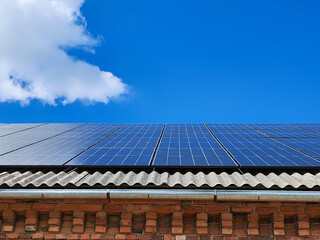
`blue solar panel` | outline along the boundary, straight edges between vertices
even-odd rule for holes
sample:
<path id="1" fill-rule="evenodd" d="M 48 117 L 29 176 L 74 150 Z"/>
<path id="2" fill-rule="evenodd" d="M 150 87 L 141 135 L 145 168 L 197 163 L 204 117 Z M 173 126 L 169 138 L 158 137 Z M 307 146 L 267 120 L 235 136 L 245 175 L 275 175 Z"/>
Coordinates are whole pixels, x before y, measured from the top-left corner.
<path id="1" fill-rule="evenodd" d="M 265 137 L 267 136 L 255 130 L 217 130 L 211 129 L 211 131 L 215 136 L 219 138 L 220 137 L 233 137 L 238 138 L 236 137 L 250 138 L 254 138 L 252 137 L 258 138 Z"/>
<path id="2" fill-rule="evenodd" d="M 232 129 L 235 130 L 246 130 L 244 129 L 250 130 L 251 128 L 245 124 L 220 124 L 222 123 L 218 124 L 209 124 L 211 123 L 207 124 L 208 127 L 213 130 L 215 129 L 226 130 Z"/>
<path id="3" fill-rule="evenodd" d="M 105 166 L 147 166 L 149 165 L 163 128 L 164 124 L 128 124 L 120 129 L 104 140 L 67 163 L 67 165 L 82 165 Z"/>
<path id="4" fill-rule="evenodd" d="M 319 136 L 316 134 L 306 131 L 297 129 L 295 130 L 263 130 L 265 129 L 259 131 L 265 134 L 269 137 L 276 138 L 315 138 L 319 138 L 320 136 Z"/>
<path id="5" fill-rule="evenodd" d="M 39 124 L 8 124 L 0 125 L 0 137 L 4 137 L 4 136 L 13 134 L 19 132 L 34 128 L 45 124 L 41 124 L 37 123 Z"/>
<path id="6" fill-rule="evenodd" d="M 305 166 L 320 166 L 320 162 L 309 157 L 274 140 L 270 138 L 230 138 L 220 137 L 219 140 L 239 163 L 242 167 L 259 166 L 264 166 L 275 167 L 280 166 L 284 167 Z"/>
<path id="7" fill-rule="evenodd" d="M 74 128 L 80 126 L 80 124 L 46 124 L 32 128 L 22 131 L 16 132 L 12 134 L 0 137 L 0 155 L 2 155 L 20 148 L 28 146 L 37 142 L 42 141 L 46 139 Z M 4 164 L 8 164 L 3 157 L 4 161 L 0 161 L 0 165 Z"/>
<path id="8" fill-rule="evenodd" d="M 66 128 L 74 127 L 76 125 L 68 125 L 63 126 L 64 132 L 61 134 L 42 141 L 27 147 L 12 152 L 0 157 L 0 165 L 6 165 L 5 159 L 11 164 L 20 165 L 61 165 L 96 143 L 122 126 L 121 124 L 101 124 L 83 125 L 72 130 L 65 131 Z M 50 124 L 50 132 L 47 125 L 47 129 L 48 133 L 54 131 L 57 135 L 61 130 L 58 124 L 58 129 L 54 129 L 55 124 Z"/>
<path id="9" fill-rule="evenodd" d="M 210 132 L 209 132 L 204 124 L 191 124 L 187 125 L 183 124 L 180 125 L 176 124 L 168 124 L 166 126 L 161 139 L 158 150 L 155 156 L 153 166 L 216 166 L 214 167 L 223 166 L 237 166 L 237 164 L 231 159 L 227 153 L 214 138 Z"/>
<path id="10" fill-rule="evenodd" d="M 296 130 L 297 128 L 289 124 L 246 124 L 252 128 L 259 130 L 260 129 L 266 129 L 275 130 L 279 129 L 277 130 L 284 129 L 282 130 L 289 129 Z"/>
<path id="11" fill-rule="evenodd" d="M 290 123 L 292 124 L 288 124 L 291 126 L 302 129 L 320 129 L 320 123 Z"/>
<path id="12" fill-rule="evenodd" d="M 320 138 L 277 138 L 278 141 L 282 142 L 291 147 L 299 150 L 299 151 L 309 155 L 320 160 Z"/>
<path id="13" fill-rule="evenodd" d="M 0 166 L 7 166 L 112 166 L 169 167 L 259 167 L 320 167 L 320 124 L 165 124 L 32 124 L 0 124 Z"/>

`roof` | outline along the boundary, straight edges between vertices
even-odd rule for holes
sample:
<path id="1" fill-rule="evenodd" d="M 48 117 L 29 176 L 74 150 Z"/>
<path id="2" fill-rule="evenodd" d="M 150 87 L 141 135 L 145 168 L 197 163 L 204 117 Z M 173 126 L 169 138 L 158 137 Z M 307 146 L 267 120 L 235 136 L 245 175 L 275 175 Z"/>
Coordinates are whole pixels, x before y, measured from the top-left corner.
<path id="1" fill-rule="evenodd" d="M 320 124 L 130 124 L 0 124 L 0 188 L 129 188 L 174 188 L 259 189 L 320 190 Z"/>
<path id="2" fill-rule="evenodd" d="M 162 172 L 154 171 L 150 172 L 140 171 L 136 172 L 132 171 L 127 172 L 119 171 L 111 171 L 71 169 L 67 170 L 53 169 L 13 169 L 0 172 L 0 188 L 62 188 L 66 187 L 71 188 L 117 188 L 121 187 L 146 188 L 206 188 L 243 189 L 296 189 L 320 190 L 320 172 L 316 173 L 306 172 L 302 173 L 296 172 L 289 173 L 285 172 L 277 173 L 273 172 L 267 173 L 260 172 L 256 173 L 224 172 L 226 171 L 218 172 L 184 172 Z"/>

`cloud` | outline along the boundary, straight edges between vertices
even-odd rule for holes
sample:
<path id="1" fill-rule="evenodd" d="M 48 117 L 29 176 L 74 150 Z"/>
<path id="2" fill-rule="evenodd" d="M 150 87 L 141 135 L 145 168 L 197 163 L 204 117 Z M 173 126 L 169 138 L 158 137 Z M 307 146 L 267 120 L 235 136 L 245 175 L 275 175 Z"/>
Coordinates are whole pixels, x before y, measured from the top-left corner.
<path id="1" fill-rule="evenodd" d="M 8 102 L 17 101 L 23 104 L 28 104 L 33 98 L 48 104 L 54 105 L 62 99 L 63 104 L 71 103 L 77 100 L 94 103 L 98 102 L 107 103 L 127 92 L 128 86 L 111 73 L 103 71 L 98 67 L 70 56 L 66 53 L 65 49 L 78 48 L 91 51 L 98 42 L 86 29 L 86 22 L 80 11 L 84 0 L 0 0 L 0 102 Z"/>

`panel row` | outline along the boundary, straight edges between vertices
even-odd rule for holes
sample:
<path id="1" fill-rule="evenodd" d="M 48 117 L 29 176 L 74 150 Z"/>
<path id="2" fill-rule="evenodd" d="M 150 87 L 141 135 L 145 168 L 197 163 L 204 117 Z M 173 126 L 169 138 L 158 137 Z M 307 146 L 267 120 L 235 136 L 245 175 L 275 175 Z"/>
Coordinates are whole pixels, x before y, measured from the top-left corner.
<path id="1" fill-rule="evenodd" d="M 152 165 L 156 167 L 316 167 L 320 167 L 320 124 L 53 124 L 0 124 L 0 166 L 60 166 L 64 165 L 71 166 L 148 166 Z"/>

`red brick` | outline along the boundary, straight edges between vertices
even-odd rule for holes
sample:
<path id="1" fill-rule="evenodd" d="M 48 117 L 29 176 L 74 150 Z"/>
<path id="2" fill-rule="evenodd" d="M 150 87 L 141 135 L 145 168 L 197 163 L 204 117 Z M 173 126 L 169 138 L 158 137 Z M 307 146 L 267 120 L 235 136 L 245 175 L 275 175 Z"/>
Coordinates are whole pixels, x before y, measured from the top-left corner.
<path id="1" fill-rule="evenodd" d="M 90 235 L 88 234 L 81 234 L 80 237 L 81 240 L 89 240 L 90 239 Z"/>
<path id="2" fill-rule="evenodd" d="M 14 226 L 12 225 L 3 225 L 2 227 L 2 231 L 5 232 L 12 232 L 14 228 Z"/>
<path id="3" fill-rule="evenodd" d="M 8 209 L 8 203 L 0 203 L 0 210 L 3 210 Z"/>
<path id="4" fill-rule="evenodd" d="M 183 226 L 183 221 L 179 219 L 172 219 L 172 226 L 181 227 Z"/>
<path id="5" fill-rule="evenodd" d="M 31 217 L 33 218 L 30 217 L 25 219 L 25 224 L 28 225 L 33 225 L 37 224 L 38 220 L 37 218 Z"/>
<path id="6" fill-rule="evenodd" d="M 37 233 L 32 234 L 32 239 L 43 239 L 44 237 L 44 233 L 39 232 Z"/>
<path id="7" fill-rule="evenodd" d="M 198 228 L 199 227 L 207 227 L 208 225 L 208 224 L 207 220 L 197 220 L 196 224 Z"/>
<path id="8" fill-rule="evenodd" d="M 172 230 L 172 234 L 176 235 L 184 233 L 183 232 L 183 228 L 181 227 L 172 227 L 171 232 Z"/>
<path id="9" fill-rule="evenodd" d="M 183 214 L 180 212 L 173 212 L 172 215 L 172 219 L 183 219 Z"/>
<path id="10" fill-rule="evenodd" d="M 232 212 L 237 213 L 248 213 L 253 211 L 253 207 L 232 207 L 231 210 Z"/>
<path id="11" fill-rule="evenodd" d="M 250 221 L 258 221 L 259 219 L 259 215 L 255 213 L 251 213 L 247 215 L 247 220 Z"/>
<path id="12" fill-rule="evenodd" d="M 147 212 L 146 215 L 146 219 L 157 219 L 157 213 L 155 212 Z"/>
<path id="13" fill-rule="evenodd" d="M 131 233 L 131 226 L 129 227 L 122 226 L 121 228 L 120 226 L 120 233 Z"/>
<path id="14" fill-rule="evenodd" d="M 157 231 L 157 230 L 156 226 L 146 226 L 145 228 L 145 232 L 148 233 L 156 233 Z"/>
<path id="15" fill-rule="evenodd" d="M 152 211 L 157 212 L 159 214 L 169 214 L 175 211 L 179 211 L 180 210 L 180 206 L 176 205 L 155 205 L 151 207 Z"/>
<path id="16" fill-rule="evenodd" d="M 204 228 L 202 226 L 201 228 L 197 228 L 197 234 L 202 235 L 207 235 L 208 233 L 208 228 Z"/>
<path id="17" fill-rule="evenodd" d="M 274 222 L 274 224 L 273 224 L 275 229 L 283 229 L 284 227 L 284 222 Z"/>
<path id="18" fill-rule="evenodd" d="M 60 204 L 56 205 L 54 209 L 58 211 L 72 211 L 77 210 L 78 206 L 77 204 Z"/>
<path id="19" fill-rule="evenodd" d="M 121 219 L 132 219 L 132 213 L 130 213 L 122 212 L 121 215 Z"/>
<path id="20" fill-rule="evenodd" d="M 56 234 L 55 237 L 55 239 L 59 239 L 63 240 L 67 239 L 67 235 L 65 234 Z"/>
<path id="21" fill-rule="evenodd" d="M 48 212 L 53 210 L 54 209 L 54 205 L 52 204 L 46 204 L 38 203 L 34 203 L 32 206 L 32 210 L 36 210 L 42 212 Z"/>
<path id="22" fill-rule="evenodd" d="M 126 211 L 126 212 L 131 213 L 143 213 L 148 211 L 149 207 L 148 205 L 129 205 L 125 207 Z"/>
<path id="23" fill-rule="evenodd" d="M 231 213 L 222 213 L 221 215 L 221 219 L 224 220 L 233 220 L 233 214 Z"/>
<path id="24" fill-rule="evenodd" d="M 48 231 L 50 233 L 56 233 L 60 232 L 60 226 L 58 226 L 52 225 L 54 226 L 49 226 Z"/>
<path id="25" fill-rule="evenodd" d="M 26 211 L 26 218 L 37 218 L 38 216 L 38 212 L 33 210 L 28 210 L 30 211 Z"/>
<path id="26" fill-rule="evenodd" d="M 148 226 L 152 227 L 157 225 L 157 224 L 156 220 L 152 219 L 147 219 L 146 222 L 146 226 Z"/>
<path id="27" fill-rule="evenodd" d="M 13 203 L 15 204 L 10 204 L 9 208 L 14 211 L 20 212 L 22 211 L 31 210 L 31 204 L 27 203 Z"/>
<path id="28" fill-rule="evenodd" d="M 126 235 L 124 234 L 116 234 L 115 236 L 115 240 L 126 240 Z"/>
<path id="29" fill-rule="evenodd" d="M 206 213 L 198 213 L 197 215 L 197 219 L 200 220 L 208 220 L 208 214 Z"/>
<path id="30" fill-rule="evenodd" d="M 76 218 L 84 218 L 85 216 L 85 212 L 83 211 L 74 211 L 73 213 L 73 217 Z"/>
<path id="31" fill-rule="evenodd" d="M 44 239 L 54 239 L 55 238 L 55 234 L 49 233 L 45 233 Z"/>
<path id="32" fill-rule="evenodd" d="M 91 240 L 98 240 L 102 238 L 102 235 L 100 234 L 92 234 L 91 236 Z"/>
<path id="33" fill-rule="evenodd" d="M 257 207 L 256 210 L 257 213 L 260 214 L 269 214 L 276 213 L 280 210 L 276 207 Z"/>
<path id="34" fill-rule="evenodd" d="M 59 218 L 51 218 L 48 220 L 48 224 L 51 225 L 60 225 L 61 223 L 61 219 Z"/>
<path id="35" fill-rule="evenodd" d="M 204 208 L 204 212 L 205 212 L 211 215 L 223 213 L 221 212 L 227 212 L 229 210 L 228 206 L 215 206 L 213 207 L 206 207 Z"/>
<path id="36" fill-rule="evenodd" d="M 184 205 L 186 206 L 182 206 L 182 212 L 189 214 L 193 214 L 201 212 L 203 212 L 203 207 L 201 206 L 196 206 L 188 205 Z"/>
<path id="37" fill-rule="evenodd" d="M 69 234 L 68 236 L 68 240 L 78 240 L 79 238 L 78 234 Z"/>
<path id="38" fill-rule="evenodd" d="M 50 211 L 49 213 L 49 217 L 52 218 L 60 218 L 61 216 L 61 212 L 59 211 Z"/>
<path id="39" fill-rule="evenodd" d="M 10 210 L 4 210 L 2 213 L 2 217 L 5 218 L 14 218 L 16 215 L 14 211 Z"/>
<path id="40" fill-rule="evenodd" d="M 223 235 L 232 235 L 233 231 L 233 229 L 231 228 L 222 228 L 222 232 L 221 230 L 222 234 Z"/>
<path id="41" fill-rule="evenodd" d="M 138 238 L 139 237 L 135 234 L 130 234 L 128 235 L 127 236 L 127 240 L 137 240 Z"/>
<path id="42" fill-rule="evenodd" d="M 299 236 L 310 236 L 310 231 L 306 229 L 301 230 L 303 229 L 299 229 L 298 232 Z"/>
<path id="43" fill-rule="evenodd" d="M 284 229 L 274 229 L 274 231 L 273 231 L 275 236 L 281 236 L 285 235 Z"/>
<path id="44" fill-rule="evenodd" d="M 94 212 L 101 211 L 102 207 L 102 205 L 100 204 L 79 204 L 79 210 L 81 211 L 90 212 Z"/>
<path id="45" fill-rule="evenodd" d="M 174 240 L 174 236 L 170 235 L 165 235 L 164 238 L 164 240 Z"/>
<path id="46" fill-rule="evenodd" d="M 224 220 L 220 222 L 222 223 L 221 224 L 223 228 L 232 228 L 233 226 L 233 222 L 228 220 L 229 221 Z"/>
<path id="47" fill-rule="evenodd" d="M 98 211 L 96 214 L 96 218 L 101 219 L 102 219 L 106 218 L 107 214 L 105 211 Z"/>
<path id="48" fill-rule="evenodd" d="M 84 231 L 84 226 L 73 226 L 72 228 L 72 232 L 75 233 L 83 233 Z"/>
<path id="49" fill-rule="evenodd" d="M 298 223 L 298 227 L 301 229 L 308 229 L 310 226 L 309 222 L 303 221 L 299 221 Z"/>
<path id="50" fill-rule="evenodd" d="M 97 218 L 99 219 L 96 219 L 96 225 L 106 225 L 107 221 L 107 219 L 105 218 L 101 219 Z"/>
<path id="51" fill-rule="evenodd" d="M 19 233 L 10 233 L 7 235 L 8 239 L 18 239 L 19 237 Z"/>
<path id="52" fill-rule="evenodd" d="M 84 218 L 73 218 L 73 225 L 84 225 Z"/>
<path id="53" fill-rule="evenodd" d="M 249 236 L 255 236 L 259 235 L 259 230 L 257 229 L 247 229 L 247 232 Z"/>
<path id="54" fill-rule="evenodd" d="M 100 233 L 105 233 L 106 231 L 106 227 L 104 226 L 96 226 L 95 228 L 95 232 Z"/>

